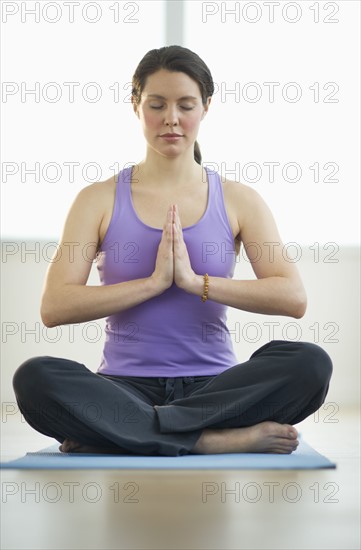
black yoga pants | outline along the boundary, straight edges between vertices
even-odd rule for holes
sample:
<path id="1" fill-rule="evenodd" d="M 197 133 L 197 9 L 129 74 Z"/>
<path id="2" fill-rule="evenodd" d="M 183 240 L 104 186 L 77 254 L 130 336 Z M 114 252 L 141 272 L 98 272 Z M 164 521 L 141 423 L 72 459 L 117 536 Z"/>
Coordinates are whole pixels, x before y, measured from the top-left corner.
<path id="1" fill-rule="evenodd" d="M 272 340 L 253 353 L 249 360 L 229 368 L 218 375 L 165 378 L 152 377 L 113 376 L 92 372 L 83 364 L 67 359 L 48 356 L 33 357 L 22 363 L 14 373 L 13 386 L 19 408 L 28 424 L 41 433 L 54 438 L 61 443 L 68 438 L 83 444 L 119 452 L 119 454 L 180 456 L 190 454 L 204 428 L 220 429 L 251 426 L 269 420 L 284 424 L 297 424 L 320 408 L 326 397 L 332 372 L 332 363 L 328 354 L 319 346 L 313 343 Z"/>

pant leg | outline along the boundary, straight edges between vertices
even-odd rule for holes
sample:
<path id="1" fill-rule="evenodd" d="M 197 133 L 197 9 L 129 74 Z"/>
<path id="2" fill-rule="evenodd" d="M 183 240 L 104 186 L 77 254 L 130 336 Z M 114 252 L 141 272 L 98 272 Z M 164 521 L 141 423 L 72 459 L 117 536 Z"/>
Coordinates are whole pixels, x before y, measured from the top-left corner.
<path id="1" fill-rule="evenodd" d="M 202 387 L 192 392 L 185 398 L 176 400 L 166 405 L 156 407 L 162 433 L 184 432 L 201 428 L 230 428 L 250 426 L 266 420 L 272 420 L 280 423 L 295 424 L 301 421 L 314 412 L 321 406 L 326 397 L 332 372 L 332 362 L 327 353 L 320 347 L 312 343 L 280 341 L 274 340 L 259 348 L 248 361 L 234 366 L 215 376 Z"/>
<path id="2" fill-rule="evenodd" d="M 40 356 L 28 360 L 18 367 L 13 378 L 13 386 L 19 408 L 27 422 L 36 430 L 61 442 L 67 437 L 85 444 L 109 448 L 117 448 L 126 452 L 147 455 L 165 455 L 174 456 L 189 454 L 203 430 L 190 430 L 186 433 L 160 434 L 157 415 L 150 398 L 123 379 L 116 383 L 97 373 L 93 373 L 82 364 L 71 360 L 46 356 Z"/>

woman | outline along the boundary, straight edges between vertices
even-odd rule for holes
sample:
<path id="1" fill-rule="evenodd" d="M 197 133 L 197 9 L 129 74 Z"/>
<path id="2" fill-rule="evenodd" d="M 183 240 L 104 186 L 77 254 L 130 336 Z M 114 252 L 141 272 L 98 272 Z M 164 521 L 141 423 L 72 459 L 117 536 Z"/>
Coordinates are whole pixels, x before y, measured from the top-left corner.
<path id="1" fill-rule="evenodd" d="M 248 361 L 238 365 L 226 323 L 227 306 L 255 313 L 303 317 L 306 307 L 305 292 L 295 265 L 284 260 L 277 245 L 271 262 L 266 243 L 282 243 L 271 213 L 259 195 L 248 186 L 229 180 L 222 182 L 218 174 L 202 167 L 200 151 L 196 140 L 200 124 L 208 112 L 214 88 L 210 71 L 197 54 L 178 45 L 149 51 L 140 62 L 133 77 L 132 102 L 134 112 L 141 122 L 147 145 L 145 159 L 135 166 L 125 168 L 114 178 L 87 186 L 77 196 L 68 214 L 59 247 L 62 253 L 59 260 L 50 265 L 42 297 L 41 316 L 46 327 L 85 322 L 106 317 L 106 339 L 100 365 L 96 374 L 75 361 L 47 356 L 35 357 L 24 362 L 15 372 L 13 384 L 19 408 L 29 424 L 40 432 L 57 439 L 63 452 L 86 452 L 167 455 L 243 452 L 292 453 L 298 446 L 296 424 L 317 410 L 325 400 L 332 371 L 332 363 L 327 353 L 314 343 L 271 341 L 256 351 Z M 241 241 L 246 249 L 257 280 L 232 280 Z M 93 259 L 97 261 L 101 286 L 86 286 Z M 251 257 L 256 242 L 257 258 Z"/>

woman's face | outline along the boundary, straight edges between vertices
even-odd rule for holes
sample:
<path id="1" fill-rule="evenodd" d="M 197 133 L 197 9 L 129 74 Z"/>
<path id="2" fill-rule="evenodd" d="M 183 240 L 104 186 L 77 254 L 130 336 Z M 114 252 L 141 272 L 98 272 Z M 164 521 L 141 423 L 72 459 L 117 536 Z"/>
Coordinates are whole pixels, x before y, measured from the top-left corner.
<path id="1" fill-rule="evenodd" d="M 147 77 L 139 106 L 133 103 L 134 110 L 142 123 L 144 135 L 149 146 L 157 152 L 168 157 L 178 156 L 192 146 L 192 152 L 197 136 L 200 123 L 208 109 L 211 97 L 208 98 L 207 105 L 203 105 L 198 83 L 182 72 L 172 72 L 161 69 Z M 177 133 L 180 137 L 170 139 L 163 136 L 170 133 Z"/>

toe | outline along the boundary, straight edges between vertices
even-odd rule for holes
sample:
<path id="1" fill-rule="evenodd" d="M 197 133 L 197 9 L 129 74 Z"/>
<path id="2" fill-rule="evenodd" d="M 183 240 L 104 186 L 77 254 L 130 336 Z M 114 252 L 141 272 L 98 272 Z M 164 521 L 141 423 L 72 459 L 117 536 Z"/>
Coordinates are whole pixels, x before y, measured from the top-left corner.
<path id="1" fill-rule="evenodd" d="M 292 426 L 290 425 L 284 425 L 284 426 L 287 430 L 287 437 L 291 439 L 296 439 L 298 435 L 298 433 L 296 429 Z"/>

